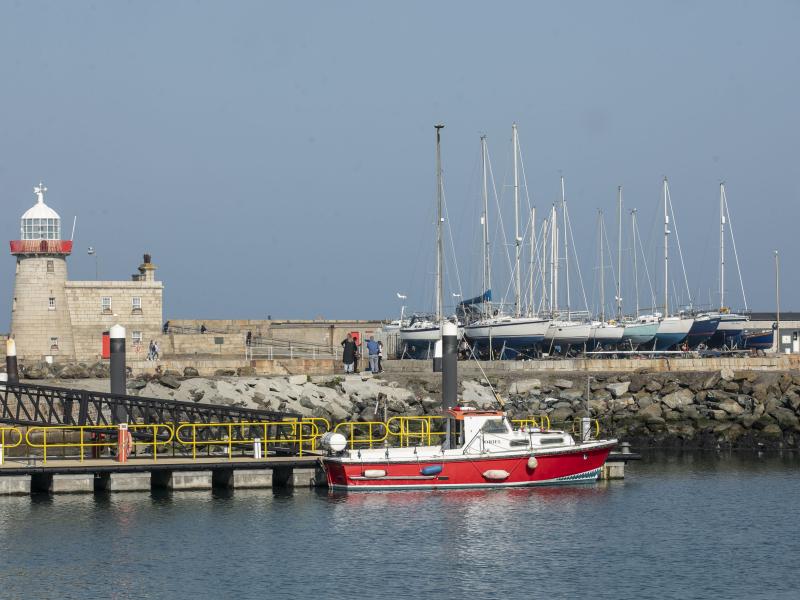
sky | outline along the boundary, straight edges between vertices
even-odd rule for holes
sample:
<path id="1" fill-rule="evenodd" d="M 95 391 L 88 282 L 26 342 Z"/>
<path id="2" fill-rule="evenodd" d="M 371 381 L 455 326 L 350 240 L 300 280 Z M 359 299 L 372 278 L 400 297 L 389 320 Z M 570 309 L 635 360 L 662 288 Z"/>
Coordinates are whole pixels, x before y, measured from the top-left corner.
<path id="1" fill-rule="evenodd" d="M 8 240 L 19 238 L 19 217 L 35 200 L 32 187 L 41 179 L 48 187 L 47 202 L 60 213 L 66 238 L 76 215 L 75 251 L 68 260 L 70 279 L 94 279 L 95 259 L 85 249 L 96 247 L 100 279 L 127 279 L 149 251 L 165 285 L 165 318 L 390 318 L 400 311 L 399 291 L 411 311 L 433 309 L 435 180 L 434 124 L 441 122 L 443 175 L 447 210 L 447 304 L 481 292 L 481 209 L 480 134 L 487 136 L 497 197 L 490 212 L 494 298 L 509 297 L 508 243 L 513 243 L 510 124 L 517 122 L 526 183 L 522 199 L 543 214 L 558 198 L 563 174 L 576 252 L 571 257 L 572 304 L 583 305 L 576 275 L 579 264 L 590 309 L 598 307 L 598 209 L 603 209 L 614 255 L 616 186 L 624 185 L 623 297 L 628 311 L 633 298 L 628 210 L 636 207 L 648 266 L 660 296 L 661 192 L 667 175 L 689 283 L 696 304 L 718 304 L 719 183 L 724 179 L 749 308 L 775 309 L 774 249 L 780 250 L 782 310 L 797 309 L 798 161 L 800 78 L 799 3 L 790 1 L 464 2 L 49 2 L 0 0 L 0 194 L 3 233 Z M 14 277 L 14 258 L 0 260 L 0 330 L 8 330 Z M 725 303 L 742 307 L 735 264 L 729 255 Z M 683 295 L 679 261 L 672 260 L 674 296 Z M 640 272 L 642 304 L 651 295 Z M 606 256 L 606 276 L 614 261 Z"/>

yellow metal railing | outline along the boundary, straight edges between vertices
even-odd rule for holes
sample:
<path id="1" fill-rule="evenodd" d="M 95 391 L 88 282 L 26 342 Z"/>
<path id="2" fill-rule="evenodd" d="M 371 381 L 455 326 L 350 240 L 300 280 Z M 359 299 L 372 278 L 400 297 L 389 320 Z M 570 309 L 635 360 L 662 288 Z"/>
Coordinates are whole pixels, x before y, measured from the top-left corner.
<path id="1" fill-rule="evenodd" d="M 528 427 L 545 431 L 549 430 L 551 427 L 550 418 L 546 415 L 541 415 L 537 417 L 533 416 L 523 419 L 511 419 L 512 425 L 516 425 L 520 429 Z"/>
<path id="2" fill-rule="evenodd" d="M 4 426 L 0 428 L 0 444 L 5 449 L 18 447 L 21 443 L 24 437 L 24 435 L 19 428 L 12 426 Z M 16 436 L 16 441 L 7 442 L 7 437 L 13 440 L 14 436 Z"/>
<path id="3" fill-rule="evenodd" d="M 576 418 L 578 419 L 572 421 L 572 434 L 582 439 L 582 422 L 580 418 Z M 594 429 L 594 437 L 598 438 L 600 434 L 600 424 L 598 419 L 590 419 L 590 426 L 593 431 Z"/>
<path id="4" fill-rule="evenodd" d="M 408 446 L 412 440 L 416 440 L 427 445 L 432 445 L 434 437 L 446 435 L 443 430 L 434 430 L 434 422 L 444 424 L 444 417 L 438 416 L 414 416 L 408 417 L 396 416 L 389 419 L 386 423 L 389 435 L 397 438 L 399 446 L 404 447 Z"/>
<path id="5" fill-rule="evenodd" d="M 386 423 L 374 421 L 354 422 L 342 422 L 336 425 L 333 432 L 338 433 L 342 429 L 349 429 L 349 434 L 344 436 L 348 439 L 349 447 L 354 448 L 356 444 L 368 444 L 370 448 L 377 443 L 386 442 L 389 432 Z M 366 437 L 357 437 L 357 433 L 366 429 Z M 382 431 L 382 435 L 377 435 L 376 431 Z"/>
<path id="6" fill-rule="evenodd" d="M 111 448 L 117 446 L 116 434 L 118 430 L 114 426 L 102 425 L 93 426 L 33 426 L 28 428 L 25 434 L 25 442 L 28 447 L 41 449 L 43 453 L 43 463 L 47 462 L 48 451 L 57 448 L 74 448 L 79 450 L 80 462 L 84 460 L 85 448 Z M 132 435 L 132 448 L 143 446 L 153 448 L 153 462 L 157 461 L 158 446 L 166 446 L 172 442 L 174 434 L 173 428 L 169 425 L 163 424 L 129 424 L 128 429 Z M 77 433 L 80 438 L 76 441 L 64 441 L 65 435 L 71 433 Z M 137 432 L 150 433 L 152 437 L 148 440 L 137 440 L 142 434 Z M 41 434 L 41 441 L 33 441 L 37 434 Z M 87 440 L 86 435 L 95 434 Z M 60 440 L 53 439 L 60 436 Z"/>
<path id="7" fill-rule="evenodd" d="M 292 420 L 294 421 L 227 423 L 183 423 L 175 429 L 174 439 L 177 444 L 191 448 L 192 458 L 196 459 L 198 446 L 226 446 L 228 458 L 232 458 L 234 446 L 254 447 L 258 440 L 266 456 L 270 444 L 298 444 L 299 456 L 303 455 L 305 445 L 316 448 L 316 440 L 322 435 L 316 422 Z"/>

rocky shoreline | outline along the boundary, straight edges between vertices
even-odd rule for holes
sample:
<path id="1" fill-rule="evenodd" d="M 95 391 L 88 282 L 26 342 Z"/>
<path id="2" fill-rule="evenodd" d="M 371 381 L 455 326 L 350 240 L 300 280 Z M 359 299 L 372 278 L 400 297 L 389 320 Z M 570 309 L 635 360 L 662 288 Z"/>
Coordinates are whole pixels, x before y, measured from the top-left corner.
<path id="1" fill-rule="evenodd" d="M 462 378 L 459 385 L 462 403 L 479 408 L 497 407 L 493 390 L 499 394 L 512 418 L 547 415 L 553 425 L 571 430 L 573 421 L 589 414 L 600 422 L 602 434 L 629 441 L 639 448 L 656 447 L 693 448 L 795 448 L 800 446 L 800 372 L 735 371 L 724 369 L 716 372 L 620 373 L 593 374 L 590 378 L 579 373 L 540 374 L 536 378 L 525 374 L 489 374 L 488 379 Z M 431 373 L 335 376 L 309 376 L 259 377 L 248 371 L 221 374 L 213 378 L 201 378 L 189 367 L 182 373 L 172 372 L 129 379 L 128 390 L 135 395 L 293 412 L 306 416 L 323 417 L 332 422 L 381 420 L 385 417 L 439 414 L 441 376 Z M 57 373 L 42 373 L 43 377 L 58 377 L 47 384 L 102 389 L 107 387 L 105 364 L 65 366 Z M 23 376 L 31 378 L 41 374 L 25 369 Z"/>

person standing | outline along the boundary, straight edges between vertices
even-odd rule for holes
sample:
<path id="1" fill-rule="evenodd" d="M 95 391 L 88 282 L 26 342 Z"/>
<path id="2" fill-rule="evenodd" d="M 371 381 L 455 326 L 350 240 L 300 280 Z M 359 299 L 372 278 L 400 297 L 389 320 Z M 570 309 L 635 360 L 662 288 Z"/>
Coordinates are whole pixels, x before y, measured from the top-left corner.
<path id="1" fill-rule="evenodd" d="M 157 341 L 153 341 L 153 360 L 158 361 L 160 357 L 160 348 Z"/>
<path id="2" fill-rule="evenodd" d="M 369 368 L 372 373 L 377 373 L 379 370 L 378 364 L 379 360 L 379 347 L 378 342 L 375 341 L 374 336 L 370 336 L 367 342 L 367 346 L 369 361 Z"/>
<path id="3" fill-rule="evenodd" d="M 383 371 L 382 365 L 383 357 L 384 357 L 383 350 L 384 346 L 382 341 L 378 341 L 378 373 L 382 373 Z"/>
<path id="4" fill-rule="evenodd" d="M 252 338 L 252 331 L 248 330 L 246 336 L 246 346 L 251 346 Z"/>
<path id="5" fill-rule="evenodd" d="M 357 349 L 355 342 L 351 334 L 348 332 L 346 339 L 341 344 L 343 348 L 343 354 L 342 358 L 344 367 L 344 373 L 354 373 L 354 363 L 356 359 Z"/>
<path id="6" fill-rule="evenodd" d="M 202 325 L 201 323 L 200 332 L 201 334 L 205 334 L 207 330 L 207 329 L 204 323 Z"/>
<path id="7" fill-rule="evenodd" d="M 151 339 L 149 342 L 148 348 L 148 352 L 146 360 L 151 361 L 149 360 L 153 360 L 154 348 L 154 341 Z"/>

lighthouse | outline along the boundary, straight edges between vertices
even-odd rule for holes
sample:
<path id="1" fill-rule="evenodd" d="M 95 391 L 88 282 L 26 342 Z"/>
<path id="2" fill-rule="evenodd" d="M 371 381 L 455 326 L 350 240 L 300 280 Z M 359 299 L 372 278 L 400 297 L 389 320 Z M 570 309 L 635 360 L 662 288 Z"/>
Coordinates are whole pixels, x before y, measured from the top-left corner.
<path id="1" fill-rule="evenodd" d="M 61 220 L 57 212 L 45 203 L 46 188 L 42 182 L 33 188 L 37 202 L 22 215 L 19 239 L 10 241 L 11 254 L 16 257 L 16 270 L 12 308 L 11 331 L 17 341 L 17 353 L 20 358 L 43 359 L 49 356 L 56 360 L 60 356 L 73 357 L 75 353 L 69 310 L 65 290 L 67 279 L 66 257 L 72 252 L 72 240 L 62 240 Z"/>

